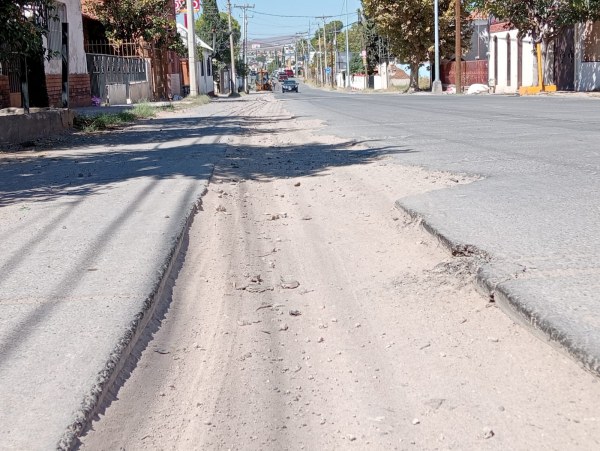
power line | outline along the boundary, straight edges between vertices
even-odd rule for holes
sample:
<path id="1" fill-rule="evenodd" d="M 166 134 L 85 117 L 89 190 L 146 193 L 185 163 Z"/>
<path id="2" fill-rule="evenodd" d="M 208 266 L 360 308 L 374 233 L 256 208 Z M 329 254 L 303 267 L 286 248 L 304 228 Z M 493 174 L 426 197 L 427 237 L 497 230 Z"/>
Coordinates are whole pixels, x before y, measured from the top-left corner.
<path id="1" fill-rule="evenodd" d="M 317 19 L 323 17 L 321 16 L 296 15 L 283 15 L 267 13 L 256 11 L 253 12 L 256 14 L 274 17 L 289 18 L 302 18 Z M 329 18 L 340 17 L 344 17 L 344 13 L 339 15 L 335 15 L 327 16 Z"/>

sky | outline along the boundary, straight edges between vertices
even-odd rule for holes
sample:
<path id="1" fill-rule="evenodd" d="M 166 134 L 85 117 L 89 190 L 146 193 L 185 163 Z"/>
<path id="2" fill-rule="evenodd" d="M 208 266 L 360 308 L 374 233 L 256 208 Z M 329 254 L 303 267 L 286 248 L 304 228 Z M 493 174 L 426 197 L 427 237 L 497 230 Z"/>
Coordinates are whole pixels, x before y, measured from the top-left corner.
<path id="1" fill-rule="evenodd" d="M 260 40 L 278 36 L 291 35 L 298 33 L 307 33 L 310 26 L 311 36 L 322 21 L 318 16 L 336 16 L 326 20 L 340 20 L 346 24 L 346 1 L 348 10 L 350 23 L 356 21 L 356 10 L 361 7 L 360 0 L 235 0 L 231 0 L 233 17 L 242 24 L 243 10 L 233 6 L 248 4 L 256 7 L 248 10 L 248 40 Z M 227 12 L 227 0 L 216 0 L 221 12 Z"/>

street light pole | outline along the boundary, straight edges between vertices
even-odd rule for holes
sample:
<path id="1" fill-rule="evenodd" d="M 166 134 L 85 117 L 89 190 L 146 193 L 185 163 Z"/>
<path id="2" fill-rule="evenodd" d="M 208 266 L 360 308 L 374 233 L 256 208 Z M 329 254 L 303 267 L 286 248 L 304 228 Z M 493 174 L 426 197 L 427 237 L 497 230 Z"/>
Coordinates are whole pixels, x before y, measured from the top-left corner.
<path id="1" fill-rule="evenodd" d="M 197 96 L 198 93 L 197 88 L 196 65 L 196 48 L 194 24 L 194 12 L 192 0 L 187 0 L 186 5 L 188 18 L 187 29 L 188 46 L 189 72 L 190 92 L 190 96 Z"/>
<path id="2" fill-rule="evenodd" d="M 439 4 L 438 0 L 434 0 L 434 18 L 435 40 L 435 64 L 434 62 L 435 79 L 432 84 L 432 92 L 435 94 L 442 94 L 442 84 L 439 77 L 440 67 L 439 37 Z M 418 80 L 418 73 L 417 78 Z"/>
<path id="3" fill-rule="evenodd" d="M 233 88 L 231 94 L 237 94 L 237 81 L 235 65 L 235 59 L 234 42 L 232 29 L 231 14 L 231 4 L 230 0 L 227 1 L 228 15 L 228 26 L 230 37 L 230 43 L 231 65 L 231 70 L 232 84 Z"/>
<path id="4" fill-rule="evenodd" d="M 345 37 L 346 53 L 346 80 L 345 87 L 350 87 L 350 71 L 349 48 L 349 25 L 348 4 L 348 0 L 345 0 L 346 16 L 346 33 Z"/>
<path id="5" fill-rule="evenodd" d="M 456 94 L 462 94 L 462 64 L 461 33 L 461 0 L 455 0 L 455 67 L 455 76 L 456 80 L 455 84 L 456 88 Z"/>

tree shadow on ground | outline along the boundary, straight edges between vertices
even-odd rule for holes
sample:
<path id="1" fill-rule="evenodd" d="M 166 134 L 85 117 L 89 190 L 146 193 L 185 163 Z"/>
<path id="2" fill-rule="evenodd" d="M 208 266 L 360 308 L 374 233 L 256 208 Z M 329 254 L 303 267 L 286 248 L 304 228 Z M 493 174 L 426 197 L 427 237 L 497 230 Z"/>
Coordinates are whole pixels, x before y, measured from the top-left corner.
<path id="1" fill-rule="evenodd" d="M 370 143 L 350 141 L 334 144 L 326 144 L 316 141 L 298 145 L 278 146 L 260 145 L 231 145 L 221 141 L 233 136 L 244 137 L 267 135 L 283 132 L 289 118 L 268 119 L 234 115 L 204 117 L 164 118 L 145 121 L 126 129 L 73 139 L 69 148 L 63 147 L 40 153 L 10 154 L 0 159 L 0 207 L 20 202 L 48 201 L 63 197 L 70 198 L 95 194 L 120 182 L 143 177 L 159 179 L 178 177 L 206 178 L 207 169 L 220 162 L 222 171 L 232 178 L 266 179 L 317 175 L 331 167 L 363 164 L 386 155 L 411 152 L 411 149 L 399 147 L 377 147 L 359 149 Z"/>

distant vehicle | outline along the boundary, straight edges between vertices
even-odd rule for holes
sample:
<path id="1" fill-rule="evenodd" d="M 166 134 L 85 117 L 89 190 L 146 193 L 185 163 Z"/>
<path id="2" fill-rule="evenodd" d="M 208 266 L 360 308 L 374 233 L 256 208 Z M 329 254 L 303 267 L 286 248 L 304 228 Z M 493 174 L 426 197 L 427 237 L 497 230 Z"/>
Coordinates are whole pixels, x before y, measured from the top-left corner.
<path id="1" fill-rule="evenodd" d="M 279 73 L 278 77 L 278 81 L 281 82 L 282 82 L 288 79 L 288 76 L 284 73 Z"/>
<path id="2" fill-rule="evenodd" d="M 294 71 L 291 69 L 285 69 L 284 73 L 289 77 L 287 78 L 293 78 L 295 74 L 294 75 Z"/>
<path id="3" fill-rule="evenodd" d="M 294 92 L 298 92 L 298 83 L 294 80 L 288 79 L 282 82 L 282 93 L 296 91 Z"/>

